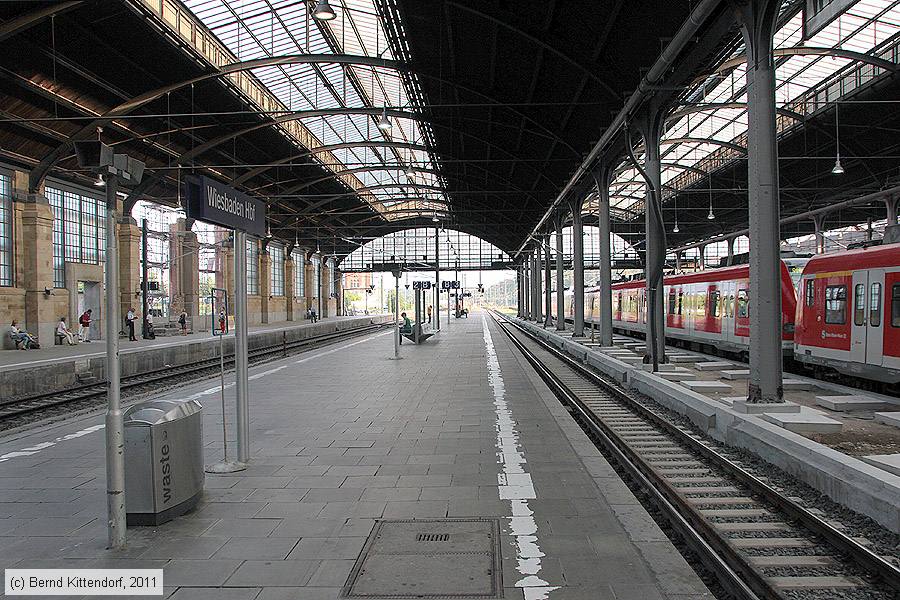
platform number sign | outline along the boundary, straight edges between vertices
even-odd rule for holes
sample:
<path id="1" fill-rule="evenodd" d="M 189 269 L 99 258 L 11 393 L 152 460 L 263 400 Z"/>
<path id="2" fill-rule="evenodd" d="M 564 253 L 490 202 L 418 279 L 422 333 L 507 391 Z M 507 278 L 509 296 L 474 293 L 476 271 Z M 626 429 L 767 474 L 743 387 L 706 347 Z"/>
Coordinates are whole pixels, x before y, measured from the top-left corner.
<path id="1" fill-rule="evenodd" d="M 430 290 L 432 287 L 432 281 L 413 281 L 413 290 Z"/>
<path id="2" fill-rule="evenodd" d="M 442 286 L 442 289 L 448 290 L 451 289 L 460 289 L 460 281 L 452 281 L 446 280 L 441 282 Z"/>

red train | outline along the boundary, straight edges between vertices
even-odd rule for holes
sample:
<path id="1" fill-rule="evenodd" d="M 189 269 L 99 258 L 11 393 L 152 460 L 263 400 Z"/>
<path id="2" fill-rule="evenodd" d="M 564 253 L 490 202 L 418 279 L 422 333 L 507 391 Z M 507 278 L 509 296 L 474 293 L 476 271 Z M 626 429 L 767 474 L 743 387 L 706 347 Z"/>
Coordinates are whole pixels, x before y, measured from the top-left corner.
<path id="1" fill-rule="evenodd" d="M 831 370 L 845 375 L 895 386 L 900 382 L 900 244 L 892 244 L 809 258 L 786 258 L 781 261 L 783 344 L 785 353 L 817 372 Z M 665 334 L 670 342 L 689 344 L 701 350 L 739 354 L 746 358 L 749 353 L 751 299 L 748 264 L 665 277 L 664 284 Z M 643 279 L 613 284 L 613 324 L 615 331 L 646 334 L 646 288 Z M 588 288 L 585 293 L 585 318 L 588 323 L 599 318 L 598 288 Z M 571 319 L 574 304 L 570 293 L 566 302 L 566 317 Z"/>

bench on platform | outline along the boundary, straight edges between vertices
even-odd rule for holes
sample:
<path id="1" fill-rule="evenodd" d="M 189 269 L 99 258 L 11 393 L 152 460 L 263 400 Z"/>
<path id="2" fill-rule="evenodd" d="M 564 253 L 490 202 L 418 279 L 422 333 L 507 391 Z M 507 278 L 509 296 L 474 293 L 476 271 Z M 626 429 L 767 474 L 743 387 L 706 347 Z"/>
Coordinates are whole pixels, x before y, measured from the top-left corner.
<path id="1" fill-rule="evenodd" d="M 402 327 L 399 328 L 401 336 L 415 343 L 419 343 L 423 342 L 434 335 L 433 331 L 428 333 L 424 332 L 420 323 L 413 323 L 411 329 L 405 329 Z M 417 333 L 418 335 L 418 342 L 417 339 Z"/>

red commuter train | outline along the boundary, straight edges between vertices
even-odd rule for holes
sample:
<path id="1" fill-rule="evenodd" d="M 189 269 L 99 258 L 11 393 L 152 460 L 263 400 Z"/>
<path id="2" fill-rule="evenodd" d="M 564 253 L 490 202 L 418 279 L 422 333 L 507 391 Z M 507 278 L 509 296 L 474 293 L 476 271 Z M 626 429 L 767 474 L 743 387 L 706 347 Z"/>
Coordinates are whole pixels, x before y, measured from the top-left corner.
<path id="1" fill-rule="evenodd" d="M 821 372 L 832 370 L 847 376 L 894 385 L 900 384 L 900 244 L 891 244 L 808 258 L 784 258 L 781 262 L 782 324 L 784 352 L 809 368 Z M 751 297 L 748 264 L 664 277 L 665 334 L 669 341 L 688 344 L 705 351 L 735 353 L 746 359 L 749 353 Z M 643 279 L 613 284 L 613 329 L 625 333 L 646 333 L 646 288 Z M 585 321 L 599 321 L 599 289 L 590 287 L 585 293 Z M 574 310 L 570 293 L 566 301 L 566 317 L 571 319 Z"/>

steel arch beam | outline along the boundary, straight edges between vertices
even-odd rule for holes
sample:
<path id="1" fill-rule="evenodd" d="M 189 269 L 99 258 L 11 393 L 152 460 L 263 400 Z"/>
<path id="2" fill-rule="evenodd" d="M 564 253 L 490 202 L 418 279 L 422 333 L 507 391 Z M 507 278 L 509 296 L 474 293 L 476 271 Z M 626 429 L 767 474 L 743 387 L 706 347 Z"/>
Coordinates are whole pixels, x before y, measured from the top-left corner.
<path id="1" fill-rule="evenodd" d="M 97 127 L 117 118 L 125 116 L 137 109 L 172 92 L 200 82 L 220 78 L 228 75 L 258 68 L 294 64 L 341 64 L 377 67 L 396 70 L 407 70 L 404 64 L 397 61 L 374 57 L 337 54 L 299 54 L 242 61 L 223 66 L 215 71 L 154 89 L 129 99 L 106 112 L 72 135 L 69 140 L 49 153 L 29 174 L 29 189 L 34 192 L 51 169 L 71 146 L 73 141 L 82 140 L 93 135 Z"/>
<path id="2" fill-rule="evenodd" d="M 900 70 L 900 65 L 878 57 L 863 53 L 842 49 L 822 47 L 790 47 L 773 50 L 774 57 L 807 56 L 823 56 L 843 58 L 872 65 L 894 73 Z M 710 75 L 718 74 L 746 63 L 746 56 L 740 55 L 726 61 L 697 80 L 698 81 Z"/>
<path id="3" fill-rule="evenodd" d="M 673 111 L 666 116 L 666 121 L 668 121 L 692 114 L 708 111 L 712 111 L 724 109 L 747 109 L 747 102 L 727 102 L 725 103 L 707 103 L 690 106 Z M 805 119 L 805 115 L 787 109 L 775 107 L 776 113 L 780 115 L 785 116 L 801 121 Z"/>
<path id="4" fill-rule="evenodd" d="M 735 143 L 708 138 L 682 137 L 676 138 L 664 139 L 659 142 L 660 146 L 666 146 L 678 144 L 706 144 L 715 145 L 728 148 L 746 154 L 748 149 Z"/>
<path id="5" fill-rule="evenodd" d="M 39 23 L 45 19 L 70 10 L 84 3 L 83 0 L 73 0 L 71 1 L 54 3 L 50 5 L 17 17 L 0 25 L 0 42 L 5 40 L 22 32 Z"/>
<path id="6" fill-rule="evenodd" d="M 260 123 L 237 130 L 210 140 L 181 155 L 177 160 L 180 165 L 228 141 L 255 131 L 287 122 L 317 117 L 352 115 L 359 115 L 376 116 L 383 113 L 390 117 L 411 119 L 417 121 L 422 121 L 421 115 L 412 112 L 389 109 L 362 107 L 358 108 L 337 108 L 297 111 L 282 115 Z"/>
<path id="7" fill-rule="evenodd" d="M 376 171 L 389 171 L 394 170 L 401 171 L 405 171 L 408 165 L 398 164 L 391 165 L 370 165 L 346 169 L 332 173 L 329 175 L 299 184 L 285 190 L 284 193 L 289 194 L 293 194 L 323 182 L 330 181 L 340 176 L 363 172 Z M 420 168 L 414 168 L 415 173 L 427 173 L 439 176 L 444 175 L 440 171 L 432 169 Z M 278 183 L 271 183 L 260 187 L 251 189 L 252 192 L 258 192 L 273 185 L 278 185 Z"/>

